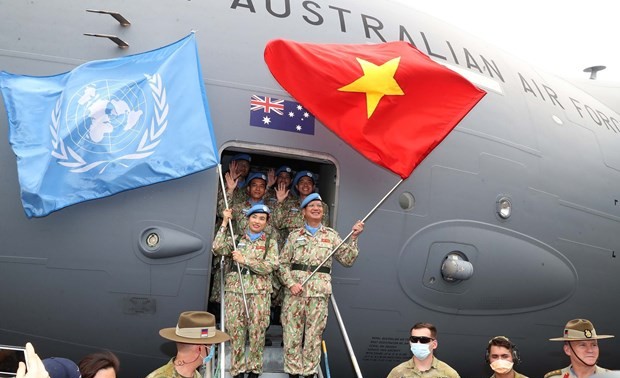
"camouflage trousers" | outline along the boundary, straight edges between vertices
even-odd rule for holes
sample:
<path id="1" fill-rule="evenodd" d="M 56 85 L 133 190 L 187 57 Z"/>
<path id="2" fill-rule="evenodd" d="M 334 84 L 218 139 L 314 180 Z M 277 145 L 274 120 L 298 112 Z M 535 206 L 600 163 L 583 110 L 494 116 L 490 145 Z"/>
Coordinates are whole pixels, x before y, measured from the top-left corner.
<path id="1" fill-rule="evenodd" d="M 270 308 L 270 293 L 258 294 L 246 294 L 246 297 L 250 318 L 249 324 L 246 320 L 245 310 L 242 293 L 225 292 L 225 303 L 226 325 L 227 331 L 231 338 L 231 361 L 230 374 L 233 376 L 243 372 L 253 372 L 261 375 L 263 367 L 263 355 L 266 330 L 269 324 Z M 245 347 L 246 341 L 246 333 L 249 333 L 249 352 L 246 359 Z"/>
<path id="2" fill-rule="evenodd" d="M 277 271 L 273 273 L 272 272 L 271 279 L 272 283 L 271 304 L 273 306 L 281 306 L 282 304 L 284 293 L 281 282 L 277 275 Z"/>
<path id="3" fill-rule="evenodd" d="M 320 297 L 302 297 L 285 293 L 282 309 L 282 319 L 284 350 L 284 371 L 289 374 L 298 375 L 311 375 L 315 373 L 321 357 L 321 345 L 322 335 L 327 322 L 328 308 L 328 298 Z"/>

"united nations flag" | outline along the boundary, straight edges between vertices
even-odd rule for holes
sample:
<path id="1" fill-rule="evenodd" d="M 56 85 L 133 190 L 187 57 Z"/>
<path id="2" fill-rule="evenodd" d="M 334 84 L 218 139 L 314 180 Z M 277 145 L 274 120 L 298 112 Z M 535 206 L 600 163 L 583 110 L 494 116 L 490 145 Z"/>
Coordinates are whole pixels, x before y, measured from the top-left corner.
<path id="1" fill-rule="evenodd" d="M 217 165 L 216 144 L 199 61 L 194 32 L 177 42 L 150 52 L 114 59 L 89 62 L 67 73 L 46 77 L 32 77 L 0 72 L 0 87 L 9 119 L 9 140 L 16 155 L 23 207 L 28 217 L 40 217 L 67 206 L 83 201 L 107 196 L 126 190 L 184 176 Z"/>

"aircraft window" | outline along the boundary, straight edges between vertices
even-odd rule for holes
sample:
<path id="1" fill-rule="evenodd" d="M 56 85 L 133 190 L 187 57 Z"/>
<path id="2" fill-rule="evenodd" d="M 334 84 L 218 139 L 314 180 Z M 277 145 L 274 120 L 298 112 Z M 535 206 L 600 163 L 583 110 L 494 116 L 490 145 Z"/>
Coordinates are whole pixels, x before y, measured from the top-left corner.
<path id="1" fill-rule="evenodd" d="M 512 211 L 512 204 L 509 198 L 505 197 L 502 197 L 497 200 L 496 207 L 497 214 L 500 218 L 504 220 L 508 219 L 511 215 Z"/>
<path id="2" fill-rule="evenodd" d="M 400 207 L 404 210 L 410 210 L 414 208 L 415 204 L 415 197 L 409 192 L 403 192 L 399 197 L 399 203 Z"/>

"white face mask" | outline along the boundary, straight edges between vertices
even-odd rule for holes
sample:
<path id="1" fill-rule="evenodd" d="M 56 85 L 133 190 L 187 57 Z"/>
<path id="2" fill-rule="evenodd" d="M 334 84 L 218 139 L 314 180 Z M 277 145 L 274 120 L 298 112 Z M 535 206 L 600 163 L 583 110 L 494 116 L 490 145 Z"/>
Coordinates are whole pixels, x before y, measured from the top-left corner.
<path id="1" fill-rule="evenodd" d="M 511 371 L 513 367 L 513 362 L 507 360 L 499 359 L 490 364 L 491 369 L 495 372 L 499 374 L 505 374 Z"/>
<path id="2" fill-rule="evenodd" d="M 430 343 L 426 344 L 418 343 L 411 343 L 410 341 L 410 347 L 411 351 L 416 358 L 420 360 L 424 360 L 429 356 L 431 352 L 429 347 Z"/>

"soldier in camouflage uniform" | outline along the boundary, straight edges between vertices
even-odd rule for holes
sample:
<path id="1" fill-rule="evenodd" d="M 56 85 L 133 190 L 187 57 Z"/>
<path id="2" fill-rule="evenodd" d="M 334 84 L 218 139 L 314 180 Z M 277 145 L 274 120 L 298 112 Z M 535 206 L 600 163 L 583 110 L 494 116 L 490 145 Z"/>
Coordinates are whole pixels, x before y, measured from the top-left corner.
<path id="1" fill-rule="evenodd" d="M 177 352 L 175 356 L 165 365 L 150 373 L 146 378 L 181 378 L 185 377 L 198 378 L 202 378 L 196 369 L 203 364 L 203 360 L 208 356 L 213 356 L 213 352 L 214 344 L 222 343 L 230 339 L 229 335 L 216 329 L 216 323 L 215 316 L 210 313 L 202 311 L 187 311 L 180 314 L 176 327 L 160 329 L 159 334 L 164 338 L 176 342 Z"/>
<path id="2" fill-rule="evenodd" d="M 247 197 L 247 193 L 244 189 L 248 181 L 247 179 L 250 172 L 251 155 L 246 154 L 236 154 L 231 159 L 228 172 L 224 175 L 225 179 L 228 203 L 230 208 L 236 203 L 244 201 Z M 223 194 L 221 189 L 218 185 L 218 207 L 220 202 L 224 203 Z M 221 214 L 220 210 L 217 214 Z"/>
<path id="3" fill-rule="evenodd" d="M 560 378 L 571 378 L 597 376 L 609 370 L 596 365 L 599 355 L 598 340 L 615 337 L 612 335 L 597 335 L 592 323 L 588 320 L 584 319 L 573 319 L 568 322 L 564 329 L 563 337 L 550 339 L 550 341 L 564 341 L 563 349 L 565 354 L 569 356 L 571 364 L 567 367 L 547 373 L 544 377 L 547 378 L 555 377 Z"/>
<path id="4" fill-rule="evenodd" d="M 283 202 L 288 196 L 296 198 L 290 191 L 291 184 L 293 180 L 293 171 L 291 167 L 284 165 L 275 170 L 268 171 L 268 186 L 267 193 L 265 197 L 268 205 L 272 210 L 278 203 L 278 194 Z M 281 286 L 276 270 L 272 274 L 272 285 L 273 289 L 271 307 L 272 324 L 279 324 L 283 294 L 282 295 Z M 284 227 L 280 228 L 274 227 L 274 232 L 276 233 L 279 251 L 281 251 L 289 231 L 289 227 Z M 267 340 L 268 344 L 271 341 Z"/>
<path id="5" fill-rule="evenodd" d="M 246 188 L 242 190 L 247 195 L 244 199 L 232 205 L 232 218 L 233 230 L 236 235 L 243 234 L 248 224 L 248 219 L 246 216 L 247 211 L 254 205 L 259 204 L 264 204 L 264 197 L 266 190 L 267 176 L 261 173 L 253 173 L 248 176 Z M 221 288 L 220 277 L 221 272 L 219 259 L 213 259 L 215 264 L 213 273 L 213 283 L 210 296 L 210 301 L 220 303 Z M 225 204 L 222 198 L 218 205 L 218 214 L 221 215 L 225 208 Z M 224 272 L 230 271 L 232 267 L 229 260 L 224 262 Z M 273 234 L 273 229 L 269 223 L 263 232 L 269 235 Z"/>
<path id="6" fill-rule="evenodd" d="M 279 187 L 276 190 L 276 196 L 277 202 L 272 204 L 273 214 L 273 218 L 272 223 L 275 229 L 277 229 L 282 238 L 279 242 L 279 246 L 283 247 L 284 242 L 291 230 L 298 228 L 303 227 L 304 221 L 301 211 L 301 204 L 306 197 L 315 192 L 315 183 L 316 175 L 309 171 L 300 171 L 294 178 L 292 187 L 297 196 L 291 194 L 287 189 Z M 323 203 L 323 216 L 321 222 L 324 226 L 329 226 L 329 209 L 327 204 Z"/>
<path id="7" fill-rule="evenodd" d="M 276 170 L 270 169 L 267 176 L 268 176 L 267 193 L 265 197 L 268 206 L 276 205 L 277 201 L 276 189 L 282 184 L 285 190 L 289 190 L 293 179 L 293 172 L 292 168 L 286 165 L 282 165 Z"/>
<path id="8" fill-rule="evenodd" d="M 247 199 L 246 180 L 250 171 L 251 155 L 241 153 L 233 156 L 230 161 L 228 172 L 225 174 L 226 182 L 230 182 L 231 187 L 227 191 L 227 198 L 229 207 L 232 207 L 234 204 L 243 202 Z M 209 300 L 213 304 L 213 311 L 219 315 L 219 307 L 221 291 L 220 276 L 221 272 L 219 259 L 213 259 L 212 264 L 212 282 Z M 220 225 L 222 211 L 226 208 L 222 188 L 218 184 L 216 228 L 219 223 Z M 225 271 L 229 268 L 225 266 Z"/>
<path id="9" fill-rule="evenodd" d="M 320 351 L 322 334 L 327 322 L 328 302 L 331 292 L 331 274 L 332 258 L 328 259 L 310 279 L 305 286 L 300 285 L 331 252 L 337 246 L 341 243 L 341 239 L 336 231 L 321 224 L 323 217 L 323 204 L 320 197 L 316 192 L 306 197 L 301 206 L 301 211 L 305 221 L 304 227 L 293 230 L 289 235 L 280 256 L 279 276 L 284 288 L 285 295 L 282 310 L 282 319 L 284 346 L 284 370 L 291 377 L 313 377 L 320 361 Z M 333 256 L 344 266 L 351 267 L 358 255 L 357 238 L 363 230 L 363 223 L 359 220 L 353 227 L 351 240 L 341 246 Z"/>
<path id="10" fill-rule="evenodd" d="M 240 264 L 243 281 L 241 282 L 236 267 L 227 273 L 225 279 L 225 311 L 228 328 L 231 339 L 231 361 L 230 374 L 235 378 L 243 377 L 244 372 L 248 372 L 248 378 L 258 377 L 263 371 L 263 354 L 266 329 L 269 325 L 270 307 L 270 296 L 272 289 L 270 274 L 278 265 L 278 253 L 277 242 L 273 240 L 264 232 L 269 218 L 269 208 L 261 204 L 252 207 L 246 213 L 248 219 L 247 228 L 237 243 L 237 250 L 233 250 L 233 243 L 227 228 L 228 221 L 232 216 L 232 209 L 225 210 L 223 214 L 223 221 L 213 243 L 213 251 L 215 255 L 231 257 L 236 262 Z M 244 286 L 250 319 L 246 319 L 246 315 L 241 284 Z M 245 355 L 246 331 L 249 335 L 249 352 L 246 360 Z"/>
<path id="11" fill-rule="evenodd" d="M 248 183 L 246 187 L 246 199 L 231 206 L 232 210 L 232 219 L 233 229 L 235 234 L 240 234 L 244 233 L 247 227 L 248 223 L 247 213 L 252 206 L 257 205 L 266 205 L 264 199 L 266 191 L 267 177 L 265 174 L 259 172 L 250 174 L 247 180 Z M 268 222 L 264 232 L 270 235 L 275 232 L 270 224 L 272 222 Z M 225 207 L 222 202 L 222 207 Z"/>
<path id="12" fill-rule="evenodd" d="M 435 326 L 429 323 L 417 323 L 410 329 L 410 347 L 413 354 L 413 358 L 399 365 L 392 370 L 386 378 L 460 378 L 459 374 L 447 364 L 441 361 L 434 356 L 434 351 L 437 347 L 437 331 Z"/>

